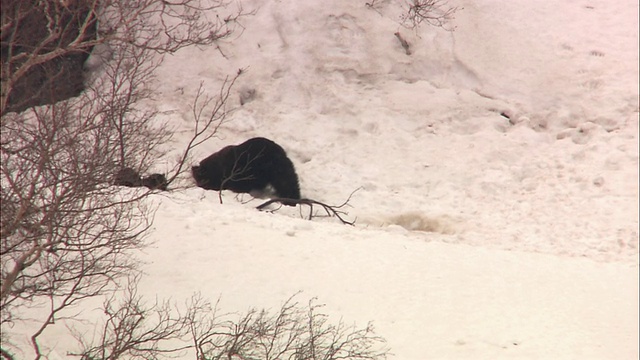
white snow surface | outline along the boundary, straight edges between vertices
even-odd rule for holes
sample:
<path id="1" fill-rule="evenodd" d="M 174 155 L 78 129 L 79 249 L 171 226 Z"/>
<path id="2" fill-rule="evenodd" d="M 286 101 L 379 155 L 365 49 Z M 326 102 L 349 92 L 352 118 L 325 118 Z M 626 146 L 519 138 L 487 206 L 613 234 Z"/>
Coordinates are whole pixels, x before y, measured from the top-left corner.
<path id="1" fill-rule="evenodd" d="M 236 108 L 214 138 L 195 149 L 198 160 L 224 147 L 259 135 L 272 139 L 285 149 L 297 169 L 303 196 L 338 205 L 350 197 L 347 218 L 357 222 L 351 227 L 331 218 L 304 219 L 307 206 L 262 213 L 254 208 L 264 200 L 224 192 L 221 204 L 217 193 L 194 187 L 151 196 L 158 208 L 147 251 L 139 256 L 145 273 L 139 290 L 147 299 L 168 298 L 182 302 L 197 291 L 228 312 L 243 312 L 251 307 L 275 309 L 299 290 L 298 301 L 316 297 L 332 320 L 363 326 L 371 320 L 396 359 L 638 359 L 638 2 L 633 0 L 522 1 L 462 0 L 448 3 L 459 7 L 450 31 L 424 24 L 415 31 L 398 25 L 401 1 L 379 1 L 374 11 L 360 1 L 328 0 L 244 0 L 241 6 L 256 13 L 242 20 L 245 29 L 215 47 L 185 49 L 166 58 L 158 73 L 158 97 L 149 105 L 160 111 L 159 119 L 176 126 L 175 151 L 156 167 L 159 172 L 170 169 L 194 128 L 190 106 L 200 83 L 214 96 L 225 78 L 246 69 L 234 88 L 230 105 Z M 52 355 L 65 353 L 74 343 L 61 335 L 66 329 L 53 327 L 48 332 Z M 254 99 L 240 106 L 240 93 L 256 92 Z M 411 54 L 406 53 L 394 33 L 409 41 Z M 185 351 L 183 359 L 193 359 L 193 354 Z"/>

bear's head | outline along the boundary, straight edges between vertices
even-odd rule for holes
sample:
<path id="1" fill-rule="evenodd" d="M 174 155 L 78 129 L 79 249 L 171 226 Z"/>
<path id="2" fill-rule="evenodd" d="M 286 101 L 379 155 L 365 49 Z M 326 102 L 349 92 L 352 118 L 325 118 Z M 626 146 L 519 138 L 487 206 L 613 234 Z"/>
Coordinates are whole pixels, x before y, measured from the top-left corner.
<path id="1" fill-rule="evenodd" d="M 192 175 L 198 187 L 210 190 L 220 190 L 222 180 L 224 179 L 221 169 L 220 169 L 215 166 L 192 166 Z"/>

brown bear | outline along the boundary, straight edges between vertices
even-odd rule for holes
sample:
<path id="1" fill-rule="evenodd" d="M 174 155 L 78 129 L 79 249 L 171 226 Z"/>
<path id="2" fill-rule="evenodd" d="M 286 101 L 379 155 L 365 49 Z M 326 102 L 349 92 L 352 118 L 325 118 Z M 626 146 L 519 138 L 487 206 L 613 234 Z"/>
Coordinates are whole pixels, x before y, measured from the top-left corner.
<path id="1" fill-rule="evenodd" d="M 159 190 L 166 191 L 167 189 L 168 183 L 165 175 L 156 173 L 143 178 L 139 174 L 136 170 L 126 167 L 120 170 L 115 176 L 113 181 L 114 185 L 130 187 L 140 187 L 144 186 L 152 190 Z"/>
<path id="2" fill-rule="evenodd" d="M 248 140 L 241 144 L 228 146 L 213 154 L 201 161 L 198 166 L 192 166 L 192 174 L 198 186 L 208 190 L 229 190 L 239 193 L 249 193 L 263 191 L 271 185 L 278 198 L 296 200 L 300 200 L 300 192 L 298 178 L 293 164 L 282 147 L 270 140 L 262 137 L 257 137 Z M 296 201 L 281 201 L 284 205 L 295 206 Z"/>
<path id="3" fill-rule="evenodd" d="M 114 185 L 130 187 L 138 187 L 142 186 L 142 179 L 137 171 L 129 167 L 125 167 L 118 171 L 115 176 L 113 181 Z"/>
<path id="4" fill-rule="evenodd" d="M 155 173 L 146 177 L 141 180 L 141 184 L 152 190 L 159 189 L 157 190 L 167 191 L 168 182 L 164 174 Z"/>

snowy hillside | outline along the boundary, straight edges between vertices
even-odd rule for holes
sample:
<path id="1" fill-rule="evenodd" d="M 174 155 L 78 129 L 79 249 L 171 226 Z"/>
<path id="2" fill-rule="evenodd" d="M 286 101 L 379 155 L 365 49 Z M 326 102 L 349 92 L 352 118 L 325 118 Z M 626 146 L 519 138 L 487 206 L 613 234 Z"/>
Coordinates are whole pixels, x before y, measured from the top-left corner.
<path id="1" fill-rule="evenodd" d="M 371 320 L 396 359 L 638 359 L 638 2 L 630 0 L 530 1 L 451 1 L 459 9 L 451 23 L 455 31 L 424 25 L 413 31 L 398 25 L 402 2 L 380 0 L 373 10 L 362 1 L 243 0 L 243 7 L 256 13 L 242 20 L 245 30 L 215 48 L 187 49 L 166 57 L 158 75 L 159 94 L 151 105 L 161 112 L 160 119 L 177 126 L 175 153 L 180 152 L 194 124 L 190 108 L 200 82 L 213 95 L 226 77 L 246 68 L 233 90 L 234 111 L 215 138 L 195 149 L 199 160 L 223 147 L 257 136 L 271 138 L 285 149 L 298 171 L 303 196 L 338 205 L 351 196 L 348 218 L 357 222 L 353 228 L 331 218 L 304 219 L 306 206 L 261 213 L 254 208 L 262 202 L 224 192 L 222 205 L 216 192 L 193 188 L 151 197 L 159 205 L 150 239 L 154 244 L 140 259 L 146 263 L 140 289 L 144 296 L 184 300 L 197 291 L 229 313 L 253 308 L 276 308 L 299 290 L 301 303 L 316 296 L 333 319 L 363 325 Z M 53 354 L 63 355 L 69 341 L 51 331 Z M 173 153 L 154 170 L 166 171 L 174 165 Z M 400 45 L 396 32 L 410 44 L 410 55 Z M 240 106 L 241 93 L 256 95 Z"/>
<path id="2" fill-rule="evenodd" d="M 610 6 L 569 5 L 561 11 L 543 1 L 526 11 L 519 5 L 488 2 L 482 6 L 466 3 L 456 15 L 454 32 L 422 26 L 417 34 L 398 26 L 393 3 L 381 6 L 382 15 L 358 3 L 306 4 L 269 1 L 255 4 L 256 16 L 247 19 L 242 35 L 217 49 L 191 50 L 167 59 L 160 79 L 164 97 L 161 105 L 170 119 L 182 118 L 186 127 L 192 120 L 189 105 L 201 80 L 214 93 L 224 77 L 246 67 L 237 91 L 255 90 L 257 99 L 240 108 L 220 133 L 220 142 L 212 141 L 199 149 L 202 158 L 226 145 L 238 143 L 252 136 L 266 136 L 283 145 L 297 166 L 305 196 L 341 203 L 355 188 L 364 187 L 351 202 L 362 226 L 393 223 L 392 216 L 417 212 L 437 221 L 445 221 L 456 235 L 445 240 L 451 242 L 593 258 L 599 260 L 633 260 L 637 254 L 637 148 L 637 53 L 634 8 L 637 4 Z M 411 43 L 412 55 L 406 55 L 393 33 L 398 31 Z M 584 30 L 591 24 L 599 25 L 598 37 Z"/>

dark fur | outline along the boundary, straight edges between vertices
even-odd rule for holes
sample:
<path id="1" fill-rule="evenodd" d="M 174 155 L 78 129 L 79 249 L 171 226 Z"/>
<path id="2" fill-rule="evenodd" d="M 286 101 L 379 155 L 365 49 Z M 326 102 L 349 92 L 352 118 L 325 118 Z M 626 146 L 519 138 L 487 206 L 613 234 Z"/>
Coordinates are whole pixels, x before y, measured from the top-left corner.
<path id="1" fill-rule="evenodd" d="M 300 192 L 298 178 L 293 164 L 282 147 L 268 139 L 259 137 L 250 139 L 241 144 L 228 146 L 213 154 L 201 161 L 198 166 L 192 166 L 192 174 L 198 186 L 210 190 L 229 190 L 239 193 L 249 193 L 255 191 L 261 191 L 271 185 L 279 198 L 300 199 Z M 286 205 L 295 206 L 295 202 L 282 202 Z"/>
<path id="2" fill-rule="evenodd" d="M 114 185 L 124 186 L 131 187 L 138 187 L 142 186 L 142 180 L 138 172 L 131 168 L 125 167 L 120 170 L 115 176 L 113 181 Z"/>
<path id="3" fill-rule="evenodd" d="M 168 184 L 166 177 L 162 174 L 155 173 L 143 178 L 141 184 L 152 190 L 158 189 L 166 192 Z"/>
<path id="4" fill-rule="evenodd" d="M 142 179 L 137 171 L 131 168 L 125 167 L 120 170 L 115 176 L 113 181 L 114 185 L 130 187 L 140 187 L 144 186 L 152 190 L 157 190 L 155 189 L 166 191 L 167 189 L 167 180 L 164 174 L 152 174 Z"/>

